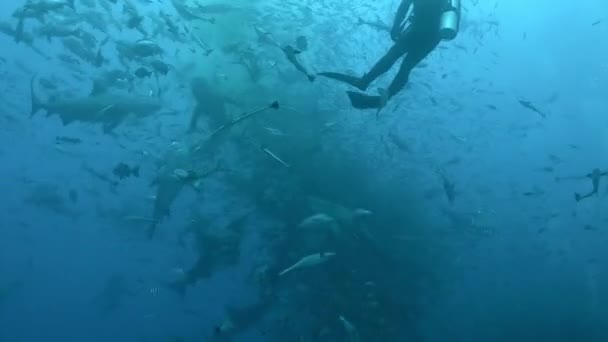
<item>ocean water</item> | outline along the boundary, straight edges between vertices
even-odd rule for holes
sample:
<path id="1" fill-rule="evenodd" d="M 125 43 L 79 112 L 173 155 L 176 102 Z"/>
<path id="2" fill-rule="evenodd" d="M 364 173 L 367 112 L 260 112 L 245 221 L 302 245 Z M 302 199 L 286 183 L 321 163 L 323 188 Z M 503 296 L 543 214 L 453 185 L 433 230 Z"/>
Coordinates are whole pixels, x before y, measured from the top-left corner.
<path id="1" fill-rule="evenodd" d="M 603 1 L 463 1 L 458 38 L 441 42 L 410 74 L 409 83 L 380 110 L 353 108 L 345 92 L 358 89 L 315 74 L 330 71 L 362 76 L 393 44 L 385 27 L 392 25 L 399 1 L 325 0 L 75 0 L 74 4 L 60 0 L 5 0 L 0 5 L 0 341 L 430 341 L 608 341 L 608 182 L 608 96 L 608 22 Z M 375 96 L 388 87 L 399 67 L 400 62 L 370 85 L 365 94 Z"/>

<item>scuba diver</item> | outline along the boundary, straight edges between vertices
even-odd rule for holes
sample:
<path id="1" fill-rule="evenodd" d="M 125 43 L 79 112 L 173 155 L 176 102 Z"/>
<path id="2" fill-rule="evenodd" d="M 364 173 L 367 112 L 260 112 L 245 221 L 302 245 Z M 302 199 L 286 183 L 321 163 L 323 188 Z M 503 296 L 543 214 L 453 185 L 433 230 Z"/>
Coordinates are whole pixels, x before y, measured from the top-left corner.
<path id="1" fill-rule="evenodd" d="M 602 172 L 600 169 L 596 168 L 592 171 L 592 173 L 586 175 L 585 178 L 591 178 L 593 187 L 592 191 L 585 195 L 580 195 L 579 193 L 575 193 L 575 200 L 578 202 L 584 199 L 598 194 L 599 187 L 599 183 L 602 176 L 608 176 L 608 171 L 606 171 Z"/>
<path id="2" fill-rule="evenodd" d="M 402 0 L 396 14 L 394 22 L 390 31 L 390 35 L 394 43 L 387 53 L 372 67 L 370 71 L 360 78 L 354 76 L 332 72 L 323 72 L 318 75 L 338 80 L 349 84 L 363 91 L 367 89 L 372 82 L 391 68 L 399 58 L 405 55 L 399 70 L 387 90 L 380 89 L 381 96 L 374 96 L 352 91 L 346 91 L 353 107 L 361 109 L 372 108 L 382 108 L 388 100 L 404 88 L 408 81 L 411 70 L 436 48 L 441 40 L 452 40 L 457 36 L 460 19 L 460 0 Z"/>

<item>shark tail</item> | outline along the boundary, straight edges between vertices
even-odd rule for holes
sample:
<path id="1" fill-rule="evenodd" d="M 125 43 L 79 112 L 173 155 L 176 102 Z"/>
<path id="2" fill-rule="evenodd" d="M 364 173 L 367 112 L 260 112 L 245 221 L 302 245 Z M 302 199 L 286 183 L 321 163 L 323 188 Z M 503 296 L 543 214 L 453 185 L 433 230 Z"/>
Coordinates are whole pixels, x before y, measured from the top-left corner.
<path id="1" fill-rule="evenodd" d="M 575 193 L 574 196 L 575 194 L 575 198 L 576 202 L 577 202 L 581 201 L 582 197 L 579 193 Z"/>
<path id="2" fill-rule="evenodd" d="M 30 84 L 31 104 L 31 108 L 30 117 L 33 117 L 39 110 L 44 109 L 46 108 L 42 101 L 41 100 L 37 95 L 34 88 L 35 87 L 36 75 L 34 75 L 31 79 Z"/>

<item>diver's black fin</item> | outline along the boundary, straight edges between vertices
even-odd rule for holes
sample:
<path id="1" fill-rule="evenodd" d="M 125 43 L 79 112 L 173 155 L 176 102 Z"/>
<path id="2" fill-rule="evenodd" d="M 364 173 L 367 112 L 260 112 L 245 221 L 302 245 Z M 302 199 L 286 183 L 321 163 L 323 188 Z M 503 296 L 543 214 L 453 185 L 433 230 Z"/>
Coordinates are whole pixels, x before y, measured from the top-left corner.
<path id="1" fill-rule="evenodd" d="M 363 91 L 366 90 L 367 86 L 368 85 L 362 84 L 361 78 L 354 76 L 341 73 L 333 72 L 322 72 L 317 74 L 317 75 L 332 79 L 333 79 L 346 83 Z"/>
<path id="2" fill-rule="evenodd" d="M 363 109 L 380 108 L 382 105 L 382 100 L 381 96 L 374 96 L 352 91 L 347 91 L 350 100 L 353 107 L 359 109 Z"/>

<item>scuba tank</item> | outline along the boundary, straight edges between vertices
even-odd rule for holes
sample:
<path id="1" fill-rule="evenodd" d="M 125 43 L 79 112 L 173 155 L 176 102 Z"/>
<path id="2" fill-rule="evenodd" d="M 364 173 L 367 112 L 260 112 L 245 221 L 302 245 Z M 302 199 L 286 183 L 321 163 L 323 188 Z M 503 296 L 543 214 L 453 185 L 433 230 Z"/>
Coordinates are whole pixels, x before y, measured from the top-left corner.
<path id="1" fill-rule="evenodd" d="M 442 14 L 440 20 L 440 25 L 439 29 L 440 35 L 443 40 L 453 40 L 457 35 L 459 30 L 461 7 L 461 0 L 448 0 L 448 5 Z"/>

